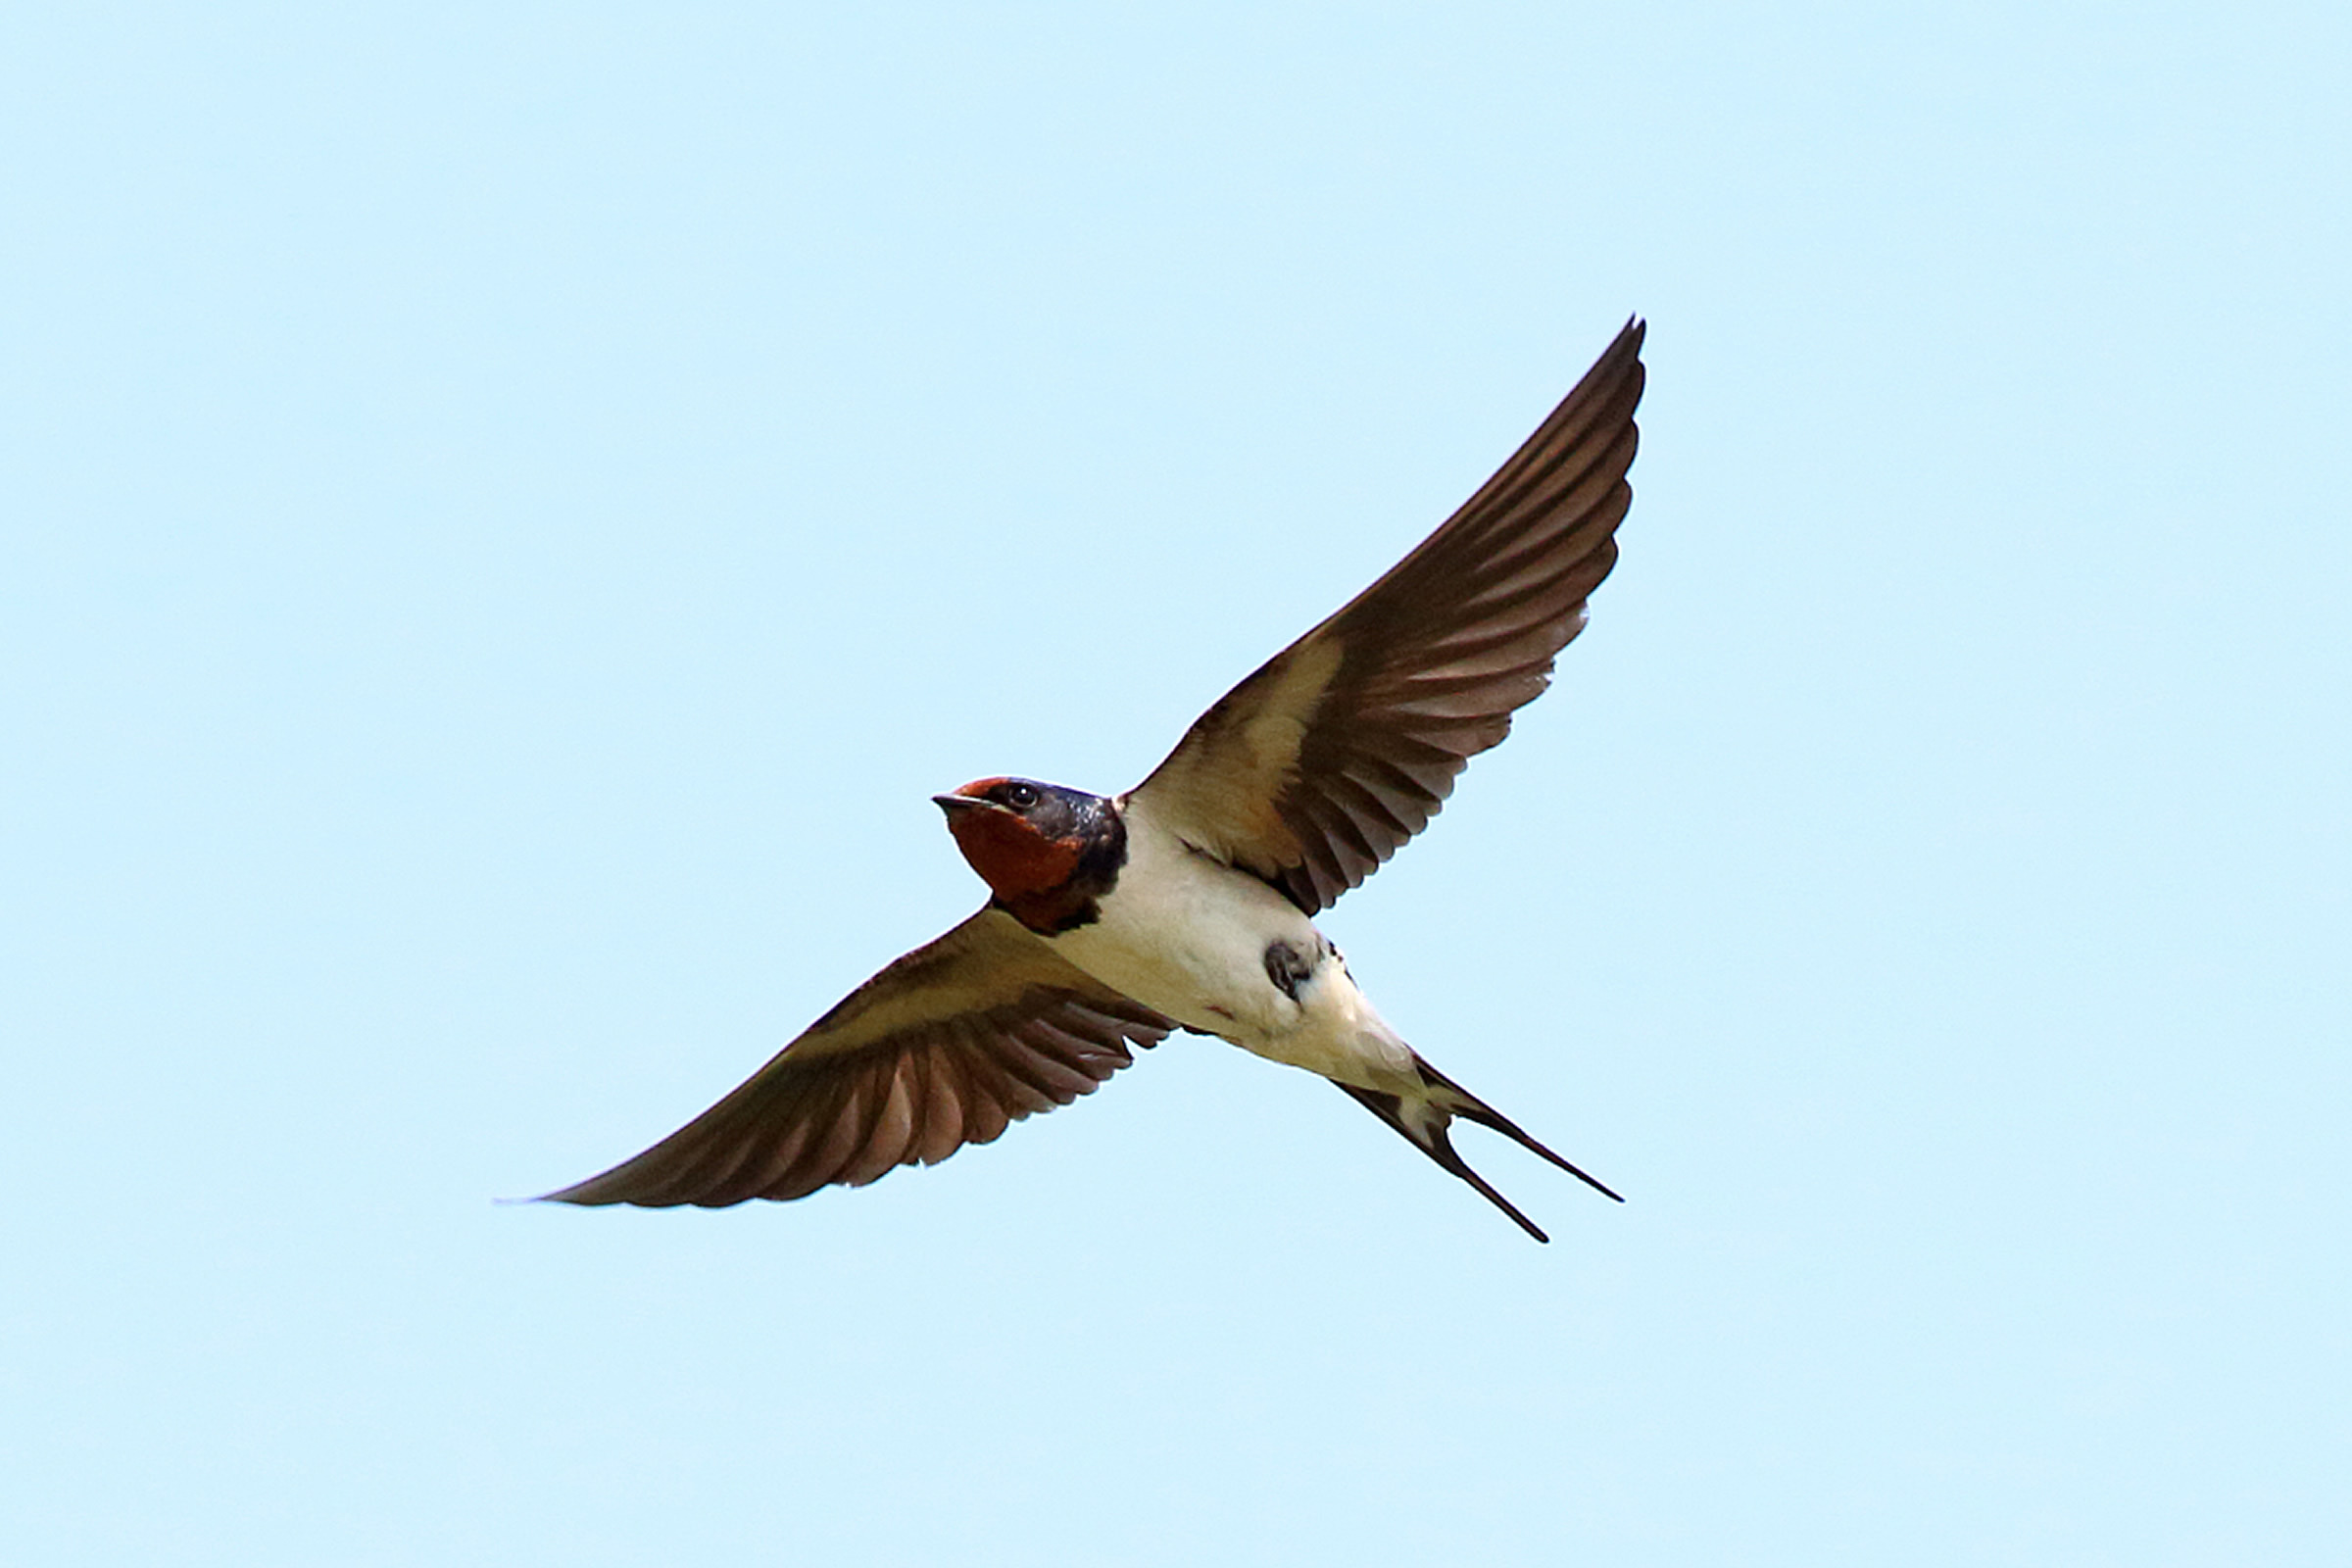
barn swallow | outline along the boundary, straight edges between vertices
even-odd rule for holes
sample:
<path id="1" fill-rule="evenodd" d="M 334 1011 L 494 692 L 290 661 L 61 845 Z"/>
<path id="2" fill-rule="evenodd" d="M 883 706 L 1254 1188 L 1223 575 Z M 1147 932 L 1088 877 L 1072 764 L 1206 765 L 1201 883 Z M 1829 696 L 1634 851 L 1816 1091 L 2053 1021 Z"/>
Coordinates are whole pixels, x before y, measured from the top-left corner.
<path id="1" fill-rule="evenodd" d="M 1470 759 L 1504 739 L 1515 711 L 1546 689 L 1555 656 L 1586 624 L 1588 596 L 1612 567 L 1637 444 L 1643 324 L 1636 318 L 1513 457 L 1461 509 L 1377 582 L 1216 701 L 1144 783 L 1114 798 L 1017 777 L 986 777 L 935 798 L 957 848 L 990 890 L 979 912 L 862 984 L 712 1108 L 640 1155 L 546 1198 L 575 1204 L 705 1205 L 801 1198 L 827 1184 L 859 1185 L 998 1138 L 1012 1121 L 1073 1102 L 1177 1029 L 1206 1035 L 1327 1078 L 1542 1242 L 1546 1235 L 1463 1161 L 1447 1134 L 1456 1117 L 1500 1133 L 1613 1199 L 1618 1196 L 1424 1060 L 1377 1012 L 1312 917 L 1360 883 L 1438 812 Z"/>

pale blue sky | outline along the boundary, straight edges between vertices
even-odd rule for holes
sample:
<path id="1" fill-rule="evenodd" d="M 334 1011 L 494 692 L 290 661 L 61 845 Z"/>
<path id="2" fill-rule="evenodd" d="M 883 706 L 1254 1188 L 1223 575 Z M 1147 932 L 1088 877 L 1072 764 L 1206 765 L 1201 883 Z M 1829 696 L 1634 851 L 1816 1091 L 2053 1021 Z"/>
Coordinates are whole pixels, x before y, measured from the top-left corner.
<path id="1" fill-rule="evenodd" d="M 2352 657 L 2346 650 L 2352 28 L 2341 6 L 1362 8 L 632 8 L 14 7 L 0 23 L 0 1558 L 27 1564 L 2336 1563 L 2352 1531 Z M 705 1215 L 494 1206 L 599 1170 L 698 1111 L 865 974 L 978 902 L 927 795 L 999 770 L 1123 788 L 1227 685 L 1382 570 L 1490 472 L 1636 310 L 1650 318 L 1650 388 L 1624 558 L 1555 684 L 1423 838 L 1326 921 L 1386 1013 L 1438 1063 L 1630 1196 L 1622 1209 L 1491 1137 L 1463 1147 L 1556 1241 L 1540 1249 L 1329 1088 L 1206 1041 L 1175 1040 L 1083 1104 L 874 1189 Z"/>

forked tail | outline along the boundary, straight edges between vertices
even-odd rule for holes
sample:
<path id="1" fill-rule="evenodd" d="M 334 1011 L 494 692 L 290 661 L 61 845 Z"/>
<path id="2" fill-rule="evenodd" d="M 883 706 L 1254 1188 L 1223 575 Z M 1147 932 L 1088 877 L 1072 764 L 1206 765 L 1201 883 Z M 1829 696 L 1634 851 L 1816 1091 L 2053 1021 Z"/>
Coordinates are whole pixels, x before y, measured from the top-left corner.
<path id="1" fill-rule="evenodd" d="M 1412 1058 L 1426 1090 L 1419 1099 L 1342 1083 L 1338 1085 L 1443 1168 L 1470 1185 L 1540 1243 L 1548 1243 L 1548 1237 L 1464 1162 L 1449 1141 L 1449 1122 L 1455 1116 L 1500 1133 L 1617 1201 L 1625 1201 L 1619 1194 L 1527 1134 L 1524 1130 L 1428 1064 L 1416 1053 Z"/>

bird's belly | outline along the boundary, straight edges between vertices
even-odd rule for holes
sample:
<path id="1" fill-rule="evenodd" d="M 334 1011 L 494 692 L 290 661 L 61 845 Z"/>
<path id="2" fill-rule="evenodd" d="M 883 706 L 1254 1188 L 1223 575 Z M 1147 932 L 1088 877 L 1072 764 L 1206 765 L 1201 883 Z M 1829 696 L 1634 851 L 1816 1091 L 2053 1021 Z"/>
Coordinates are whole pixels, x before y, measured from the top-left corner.
<path id="1" fill-rule="evenodd" d="M 1349 1082 L 1378 1086 L 1410 1061 L 1410 1050 L 1382 1022 L 1348 975 L 1343 961 L 1306 916 L 1261 881 L 1186 853 L 1181 862 L 1161 861 L 1139 877 L 1134 866 L 1101 902 L 1099 919 L 1054 938 L 1056 950 L 1090 974 L 1193 1030 L 1218 1036 L 1256 1054 Z M 1312 975 L 1286 991 L 1269 970 L 1268 950 L 1279 944 L 1312 963 Z"/>
<path id="2" fill-rule="evenodd" d="M 1266 948 L 1280 941 L 1302 947 L 1318 941 L 1310 921 L 1263 885 L 1219 868 L 1216 878 L 1182 874 L 1145 879 L 1129 875 L 1101 902 L 1098 919 L 1055 938 L 1055 949 L 1099 979 L 1194 1029 L 1228 1036 L 1261 1034 L 1279 1026 L 1277 1004 L 1289 1001 L 1267 975 Z"/>

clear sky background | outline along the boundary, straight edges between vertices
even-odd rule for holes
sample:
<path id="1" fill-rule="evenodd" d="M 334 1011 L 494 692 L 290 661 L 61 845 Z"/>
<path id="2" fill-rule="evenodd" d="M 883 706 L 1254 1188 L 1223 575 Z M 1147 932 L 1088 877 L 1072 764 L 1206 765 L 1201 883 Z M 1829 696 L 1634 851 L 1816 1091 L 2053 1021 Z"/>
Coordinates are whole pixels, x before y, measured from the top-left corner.
<path id="1" fill-rule="evenodd" d="M 0 1559 L 26 1564 L 2337 1563 L 2351 1535 L 2352 541 L 2352 24 L 2341 5 L 871 8 L 560 6 L 11 8 L 0 22 Z M 1630 1196 L 1622 1209 L 1491 1136 L 1463 1146 L 1556 1240 L 1541 1249 L 1327 1086 L 1209 1041 L 1176 1039 L 1084 1103 L 871 1189 L 706 1214 L 495 1205 L 598 1171 L 697 1112 L 865 975 L 978 903 L 928 794 L 1000 770 L 1123 789 L 1230 683 L 1383 570 L 1505 457 L 1634 311 L 1652 324 L 1626 554 L 1547 695 L 1417 843 L 1325 921 L 1389 1017 L 1438 1063 Z"/>

